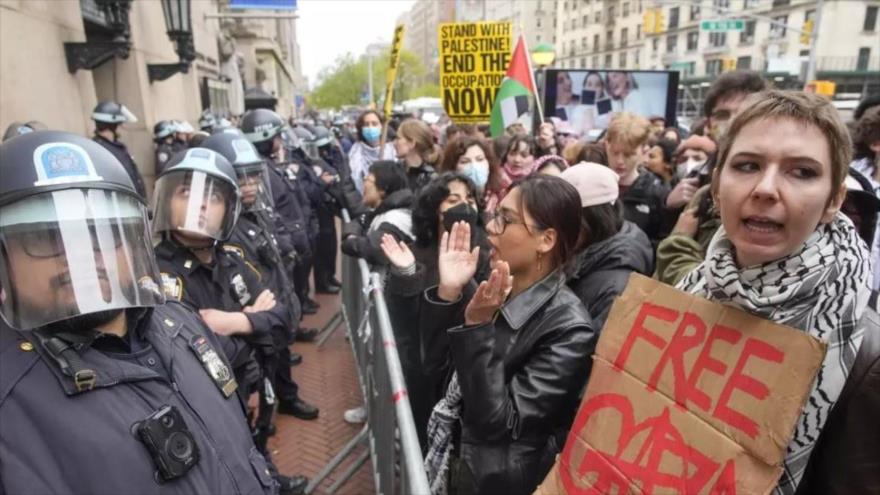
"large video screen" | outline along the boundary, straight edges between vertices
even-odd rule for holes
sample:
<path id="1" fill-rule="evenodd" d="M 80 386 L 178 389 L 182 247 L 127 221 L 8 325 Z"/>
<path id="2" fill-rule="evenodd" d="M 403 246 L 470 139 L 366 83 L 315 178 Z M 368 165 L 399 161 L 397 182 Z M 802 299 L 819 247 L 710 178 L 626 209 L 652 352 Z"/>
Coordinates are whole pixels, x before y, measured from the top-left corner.
<path id="1" fill-rule="evenodd" d="M 615 113 L 627 111 L 649 118 L 657 116 L 664 117 L 669 127 L 675 125 L 675 118 L 679 72 L 653 71 L 609 71 L 548 69 L 546 73 L 546 83 L 544 87 L 544 108 L 545 118 L 555 117 L 568 122 L 576 133 L 584 135 L 606 128 Z"/>

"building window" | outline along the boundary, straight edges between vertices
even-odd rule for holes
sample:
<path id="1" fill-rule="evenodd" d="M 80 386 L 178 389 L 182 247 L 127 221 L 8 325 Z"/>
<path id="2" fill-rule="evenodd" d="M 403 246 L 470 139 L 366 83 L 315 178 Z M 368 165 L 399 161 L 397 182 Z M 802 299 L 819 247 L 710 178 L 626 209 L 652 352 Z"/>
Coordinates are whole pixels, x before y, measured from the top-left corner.
<path id="1" fill-rule="evenodd" d="M 689 52 L 696 51 L 698 48 L 699 31 L 692 31 L 687 34 L 687 51 Z"/>
<path id="2" fill-rule="evenodd" d="M 755 31 L 756 21 L 746 21 L 744 30 L 740 32 L 740 44 L 752 44 L 755 39 Z"/>
<path id="3" fill-rule="evenodd" d="M 601 10 L 599 10 L 595 12 L 594 17 L 594 22 L 596 23 L 600 23 L 601 21 Z"/>
<path id="4" fill-rule="evenodd" d="M 709 41 L 711 46 L 716 47 L 722 47 L 726 45 L 726 32 L 711 32 L 709 35 Z"/>
<path id="5" fill-rule="evenodd" d="M 596 69 L 599 68 L 599 59 L 598 55 L 594 55 L 592 58 L 592 68 Z"/>
<path id="6" fill-rule="evenodd" d="M 553 20 L 553 28 L 556 28 L 557 26 L 557 19 L 554 15 Z"/>
<path id="7" fill-rule="evenodd" d="M 642 13 L 643 11 L 643 7 L 642 0 L 639 0 L 638 3 L 638 13 Z"/>
<path id="8" fill-rule="evenodd" d="M 713 0 L 713 5 L 717 8 L 721 8 L 726 9 L 730 7 L 730 0 Z"/>
<path id="9" fill-rule="evenodd" d="M 656 53 L 659 49 L 659 38 L 656 37 L 652 39 L 652 51 Z"/>
<path id="10" fill-rule="evenodd" d="M 588 47 L 587 44 L 587 38 L 585 35 L 581 40 L 581 46 L 582 50 L 586 51 Z"/>
<path id="11" fill-rule="evenodd" d="M 541 41 L 541 36 L 540 34 L 536 36 L 536 40 L 539 44 Z"/>
<path id="12" fill-rule="evenodd" d="M 759 6 L 760 0 L 744 0 L 743 5 L 743 9 L 747 9 Z"/>
<path id="13" fill-rule="evenodd" d="M 539 16 L 536 20 L 536 27 L 540 28 L 541 26 L 541 19 Z"/>
<path id="14" fill-rule="evenodd" d="M 706 62 L 706 75 L 712 76 L 720 74 L 723 70 L 723 61 L 719 59 L 714 60 L 710 60 Z"/>
<path id="15" fill-rule="evenodd" d="M 571 21 L 571 29 L 573 30 L 577 29 L 577 18 L 572 18 Z"/>
<path id="16" fill-rule="evenodd" d="M 674 53 L 676 52 L 677 44 L 677 35 L 669 35 L 667 38 L 666 48 L 666 52 L 669 53 Z"/>
<path id="17" fill-rule="evenodd" d="M 636 38 L 637 40 L 641 40 L 642 36 L 642 25 L 640 24 L 636 26 Z"/>
<path id="18" fill-rule="evenodd" d="M 868 70 L 870 55 L 870 48 L 866 47 L 863 47 L 859 49 L 857 61 L 856 71 L 866 71 Z"/>
<path id="19" fill-rule="evenodd" d="M 608 19 L 612 19 L 616 16 L 615 15 L 616 10 L 614 5 L 610 5 L 608 8 Z"/>
<path id="20" fill-rule="evenodd" d="M 752 56 L 744 56 L 738 58 L 736 64 L 736 70 L 750 70 L 751 66 Z"/>
<path id="21" fill-rule="evenodd" d="M 866 11 L 864 23 L 863 30 L 867 32 L 872 32 L 876 29 L 876 25 L 878 14 L 878 6 L 867 6 Z"/>
<path id="22" fill-rule="evenodd" d="M 788 15 L 783 15 L 771 18 L 775 23 L 770 26 L 769 38 L 774 39 L 784 38 L 786 34 L 786 30 Z"/>
<path id="23" fill-rule="evenodd" d="M 612 30 L 608 30 L 607 32 L 606 30 L 606 49 L 610 49 L 613 48 L 613 32 Z"/>
<path id="24" fill-rule="evenodd" d="M 593 38 L 593 50 L 596 51 L 600 50 L 600 36 L 599 34 L 595 34 Z"/>
<path id="25" fill-rule="evenodd" d="M 680 7 L 674 7 L 669 10 L 668 28 L 673 29 L 677 28 L 679 23 L 679 17 Z"/>
<path id="26" fill-rule="evenodd" d="M 791 0 L 773 0 L 772 7 L 777 7 L 789 5 L 790 1 Z"/>
<path id="27" fill-rule="evenodd" d="M 690 15 L 689 20 L 693 21 L 699 18 L 700 14 L 700 6 L 698 5 L 694 5 L 690 7 Z"/>
<path id="28" fill-rule="evenodd" d="M 610 53 L 605 55 L 605 64 L 604 68 L 608 69 L 612 68 L 612 56 Z"/>
<path id="29" fill-rule="evenodd" d="M 624 69 L 626 68 L 627 62 L 627 52 L 623 51 L 619 53 L 619 68 Z"/>
<path id="30" fill-rule="evenodd" d="M 587 27 L 589 22 L 589 17 L 588 15 L 584 15 L 582 19 L 582 25 L 585 27 Z"/>
<path id="31" fill-rule="evenodd" d="M 628 42 L 628 28 L 622 28 L 621 33 L 621 46 L 626 46 Z"/>
<path id="32" fill-rule="evenodd" d="M 580 68 L 582 69 L 586 68 L 586 59 L 585 57 L 580 59 Z"/>
<path id="33" fill-rule="evenodd" d="M 622 6 L 622 16 L 625 17 L 629 15 L 630 13 L 630 6 L 629 2 L 624 2 Z"/>
<path id="34" fill-rule="evenodd" d="M 633 53 L 633 60 L 634 66 L 635 68 L 639 68 L 640 62 L 640 50 L 634 50 Z"/>

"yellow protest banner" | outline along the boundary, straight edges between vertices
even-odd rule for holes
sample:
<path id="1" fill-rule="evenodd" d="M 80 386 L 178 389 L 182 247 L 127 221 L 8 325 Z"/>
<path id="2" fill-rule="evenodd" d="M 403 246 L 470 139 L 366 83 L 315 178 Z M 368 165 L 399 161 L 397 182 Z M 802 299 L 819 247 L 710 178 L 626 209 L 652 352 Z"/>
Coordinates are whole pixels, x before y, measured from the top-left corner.
<path id="1" fill-rule="evenodd" d="M 445 111 L 453 122 L 460 124 L 480 124 L 489 122 L 494 100 L 506 72 L 511 56 L 511 22 L 474 22 L 472 23 L 443 23 L 439 25 L 438 34 L 440 77 L 441 92 Z"/>
<path id="2" fill-rule="evenodd" d="M 386 88 L 384 104 L 384 114 L 386 119 L 390 118 L 393 104 L 393 87 L 399 63 L 401 50 L 403 41 L 404 29 L 404 25 L 398 25 L 395 29 L 390 58 L 389 65 L 386 76 Z"/>

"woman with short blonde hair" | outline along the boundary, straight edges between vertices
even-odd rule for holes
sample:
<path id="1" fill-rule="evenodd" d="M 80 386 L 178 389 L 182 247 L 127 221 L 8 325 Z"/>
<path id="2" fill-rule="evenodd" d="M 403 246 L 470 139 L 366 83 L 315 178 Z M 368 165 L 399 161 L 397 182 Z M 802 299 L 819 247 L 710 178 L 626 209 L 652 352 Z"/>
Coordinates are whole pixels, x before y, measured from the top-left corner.
<path id="1" fill-rule="evenodd" d="M 722 224 L 710 243 L 705 261 L 677 285 L 681 289 L 803 331 L 828 344 L 828 351 L 789 445 L 776 493 L 794 493 L 803 476 L 814 447 L 846 383 L 865 333 L 860 322 L 869 302 L 871 277 L 868 249 L 849 219 L 839 211 L 846 192 L 844 184 L 852 150 L 849 136 L 830 100 L 806 93 L 772 90 L 751 95 L 731 124 L 721 142 L 711 190 Z"/>

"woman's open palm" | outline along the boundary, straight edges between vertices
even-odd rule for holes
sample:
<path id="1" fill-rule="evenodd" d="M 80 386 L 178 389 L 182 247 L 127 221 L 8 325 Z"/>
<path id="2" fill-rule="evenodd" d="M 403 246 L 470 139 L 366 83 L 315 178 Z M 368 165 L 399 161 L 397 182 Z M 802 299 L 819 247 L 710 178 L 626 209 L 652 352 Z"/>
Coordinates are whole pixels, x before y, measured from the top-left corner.
<path id="1" fill-rule="evenodd" d="M 381 241 L 381 246 L 384 253 L 392 265 L 403 270 L 415 263 L 414 255 L 404 242 L 398 242 L 391 234 L 384 234 Z"/>
<path id="2" fill-rule="evenodd" d="M 456 222 L 450 232 L 444 232 L 440 244 L 438 264 L 440 281 L 441 286 L 460 290 L 472 279 L 476 272 L 479 256 L 479 245 L 471 251 L 470 246 L 471 231 L 468 222 Z"/>

